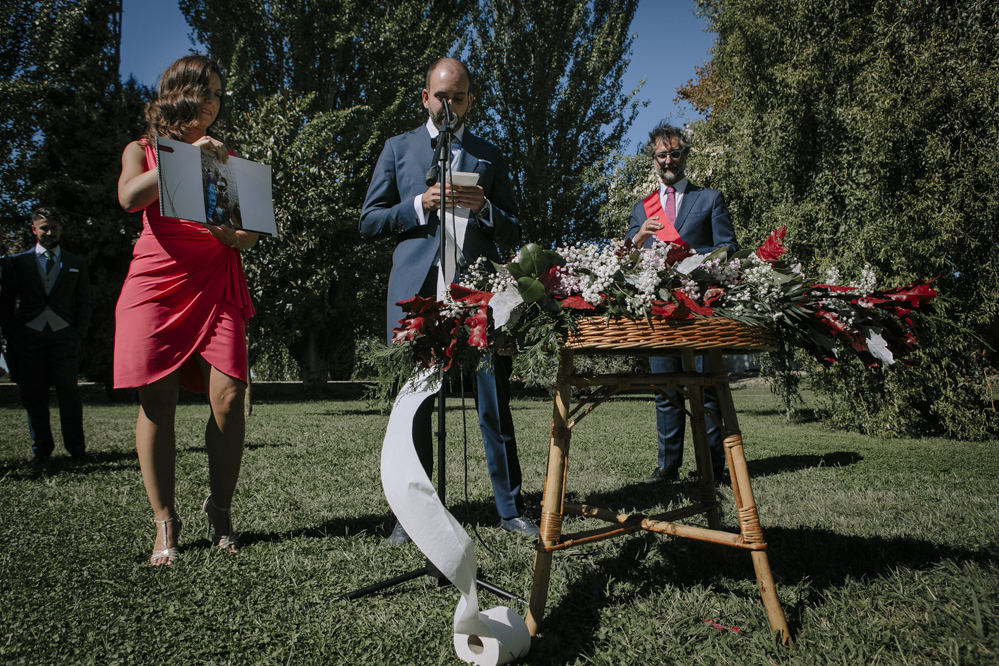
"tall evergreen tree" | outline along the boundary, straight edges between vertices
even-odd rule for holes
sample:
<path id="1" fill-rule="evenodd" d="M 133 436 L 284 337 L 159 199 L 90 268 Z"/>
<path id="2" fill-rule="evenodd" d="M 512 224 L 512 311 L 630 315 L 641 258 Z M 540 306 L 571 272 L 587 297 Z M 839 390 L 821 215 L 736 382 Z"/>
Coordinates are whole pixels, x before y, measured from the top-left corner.
<path id="1" fill-rule="evenodd" d="M 122 147 L 142 132 L 142 105 L 147 92 L 133 83 L 121 85 L 118 73 L 120 3 L 116 0 L 48 0 L 44 2 L 13 1 L 5 4 L 5 21 L 0 60 L 7 76 L 3 84 L 10 93 L 2 102 L 4 119 L 0 147 L 9 158 L 0 171 L 4 195 L 0 196 L 6 234 L 27 243 L 27 216 L 34 204 L 52 205 L 64 211 L 67 223 L 64 244 L 69 250 L 86 257 L 90 273 L 95 320 L 81 351 L 81 373 L 110 387 L 114 305 L 131 256 L 131 248 L 140 228 L 139 221 L 123 212 L 117 202 L 116 187 Z"/>
<path id="2" fill-rule="evenodd" d="M 633 93 L 622 93 L 621 79 L 628 65 L 632 39 L 629 30 L 639 0 L 482 0 L 472 22 L 468 63 L 476 78 L 473 86 L 479 120 L 474 121 L 475 131 L 501 146 L 510 161 L 510 170 L 527 240 L 551 245 L 598 237 L 601 231 L 597 210 L 607 197 L 606 184 L 601 180 L 637 112 Z"/>
<path id="3" fill-rule="evenodd" d="M 418 95 L 427 65 L 453 50 L 459 30 L 461 10 L 456 0 L 406 0 L 385 5 L 364 0 L 319 0 L 308 3 L 284 3 L 255 0 L 181 0 L 181 8 L 202 44 L 229 70 L 232 116 L 231 131 L 237 147 L 249 157 L 271 164 L 281 238 L 261 241 L 246 258 L 248 277 L 259 310 L 251 329 L 251 355 L 286 344 L 308 381 L 350 378 L 358 335 L 381 336 L 391 244 L 363 242 L 356 228 L 370 174 L 384 139 L 419 124 L 425 116 Z"/>
<path id="4" fill-rule="evenodd" d="M 813 384 L 823 392 L 825 410 L 834 422 L 874 432 L 899 434 L 941 432 L 960 437 L 980 437 L 999 432 L 999 414 L 994 407 L 995 353 L 999 315 L 999 273 L 996 262 L 999 227 L 999 123 L 999 4 L 985 0 L 856 0 L 821 4 L 805 0 L 701 0 L 700 4 L 718 35 L 711 70 L 687 91 L 711 107 L 710 117 L 696 129 L 719 149 L 710 161 L 715 186 L 723 189 L 745 245 L 763 239 L 770 229 L 786 224 L 793 251 L 819 276 L 834 264 L 843 268 L 842 282 L 858 280 L 866 264 L 874 268 L 881 286 L 900 286 L 917 279 L 938 277 L 935 286 L 945 298 L 937 312 L 949 323 L 923 321 L 918 368 L 871 369 L 844 358 L 830 370 L 812 372 Z"/>

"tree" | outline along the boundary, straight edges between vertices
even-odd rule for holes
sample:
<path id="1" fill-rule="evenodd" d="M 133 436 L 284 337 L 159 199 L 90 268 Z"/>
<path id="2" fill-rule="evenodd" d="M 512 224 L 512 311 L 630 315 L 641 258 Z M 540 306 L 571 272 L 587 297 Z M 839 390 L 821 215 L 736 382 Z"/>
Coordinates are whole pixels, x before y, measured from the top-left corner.
<path id="1" fill-rule="evenodd" d="M 10 95 L 3 100 L 4 118 L 0 146 L 10 158 L 0 170 L 3 194 L 0 198 L 6 236 L 26 240 L 27 216 L 33 206 L 42 203 L 59 208 L 66 217 L 65 247 L 87 258 L 95 320 L 81 353 L 81 373 L 110 389 L 113 336 L 114 306 L 131 257 L 131 247 L 140 229 L 140 220 L 123 212 L 117 202 L 116 187 L 122 148 L 143 131 L 142 107 L 147 91 L 131 82 L 121 86 L 118 71 L 120 1 L 112 0 L 49 0 L 43 3 L 18 1 L 5 4 L 5 16 L 13 21 L 3 26 L 2 61 L 7 77 L 3 85 Z"/>
<path id="2" fill-rule="evenodd" d="M 622 95 L 621 78 L 628 66 L 632 37 L 628 33 L 638 0 L 482 0 L 471 24 L 468 63 L 475 76 L 472 88 L 481 120 L 475 123 L 475 131 L 498 144 L 509 157 L 509 166 L 526 238 L 550 246 L 596 237 L 601 234 L 598 210 L 607 197 L 606 183 L 599 178 L 611 168 L 613 154 L 636 115 L 635 91 Z"/>
<path id="3" fill-rule="evenodd" d="M 251 357 L 269 345 L 286 345 L 309 383 L 351 376 L 357 337 L 381 336 L 391 243 L 362 241 L 356 227 L 372 167 L 385 138 L 422 123 L 426 115 L 416 100 L 428 64 L 453 49 L 463 10 L 452 0 L 408 0 L 385 5 L 359 0 L 320 0 L 309 3 L 282 3 L 253 0 L 181 0 L 181 8 L 202 44 L 228 69 L 232 114 L 231 130 L 237 148 L 252 158 L 271 164 L 281 238 L 263 240 L 246 257 L 248 277 L 259 313 L 251 324 Z"/>
<path id="4" fill-rule="evenodd" d="M 729 105 L 712 107 L 709 119 L 696 127 L 709 142 L 723 147 L 710 161 L 715 186 L 724 190 L 744 246 L 763 239 L 770 229 L 786 224 L 792 251 L 819 275 L 838 264 L 844 282 L 858 279 L 865 266 L 873 267 L 882 286 L 900 286 L 917 279 L 937 277 L 935 285 L 946 298 L 938 309 L 941 319 L 922 322 L 918 368 L 867 368 L 843 358 L 830 371 L 812 371 L 813 385 L 823 393 L 825 411 L 833 422 L 873 432 L 904 434 L 940 432 L 959 437 L 982 437 L 999 431 L 999 417 L 991 401 L 996 359 L 983 341 L 994 338 L 999 312 L 999 274 L 995 262 L 999 224 L 999 156 L 995 149 L 999 142 L 999 6 L 986 0 L 958 0 L 943 4 L 925 0 L 873 0 L 818 4 L 804 0 L 701 0 L 700 4 L 718 35 L 711 70 Z"/>

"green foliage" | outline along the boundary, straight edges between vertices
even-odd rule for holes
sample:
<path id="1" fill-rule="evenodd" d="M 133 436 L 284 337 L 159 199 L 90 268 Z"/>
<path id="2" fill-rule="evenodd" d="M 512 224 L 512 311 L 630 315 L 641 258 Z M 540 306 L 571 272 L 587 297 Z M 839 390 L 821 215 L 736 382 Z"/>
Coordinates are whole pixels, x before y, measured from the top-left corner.
<path id="1" fill-rule="evenodd" d="M 599 209 L 599 223 L 603 237 L 623 242 L 627 233 L 632 209 L 636 202 L 647 196 L 657 188 L 658 179 L 655 175 L 650 159 L 640 151 L 636 154 L 627 156 L 615 153 L 613 165 L 600 178 L 601 186 L 607 193 L 607 199 Z"/>
<path id="2" fill-rule="evenodd" d="M 623 95 L 620 80 L 628 65 L 632 38 L 629 31 L 638 0 L 533 0 L 484 0 L 473 17 L 470 35 L 468 65 L 476 77 L 473 89 L 481 120 L 475 123 L 475 131 L 502 147 L 507 156 L 526 239 L 549 247 L 600 236 L 597 212 L 607 195 L 600 176 L 611 166 L 612 156 L 637 113 L 634 91 Z"/>
<path id="3" fill-rule="evenodd" d="M 384 139 L 418 125 L 425 117 L 417 95 L 430 62 L 442 55 L 439 35 L 457 34 L 461 13 L 452 3 L 435 0 L 409 0 L 385 6 L 363 0 L 277 3 L 254 0 L 182 0 L 181 8 L 198 38 L 229 71 L 231 140 L 245 156 L 271 165 L 280 239 L 263 239 L 245 256 L 248 280 L 258 314 L 251 321 L 251 365 L 263 349 L 283 344 L 291 353 L 307 383 L 353 376 L 357 341 L 384 329 L 384 305 L 392 243 L 362 241 L 356 226 L 373 165 Z"/>
<path id="4" fill-rule="evenodd" d="M 939 314 L 954 324 L 922 323 L 920 367 L 869 370 L 851 362 L 812 375 L 834 422 L 878 433 L 946 432 L 959 437 L 981 437 L 999 431 L 999 413 L 992 407 L 989 375 L 995 373 L 996 357 L 980 340 L 994 340 L 999 316 L 999 271 L 996 262 L 999 227 L 999 151 L 999 6 L 986 0 L 962 0 L 944 4 L 923 0 L 817 3 L 806 0 L 705 0 L 699 3 L 719 35 L 712 64 L 729 92 L 729 105 L 695 127 L 713 183 L 724 191 L 743 246 L 758 244 L 772 228 L 787 225 L 789 250 L 814 274 L 838 266 L 846 283 L 857 279 L 866 264 L 875 270 L 880 288 L 902 286 L 918 279 L 937 278 L 934 287 L 952 300 Z"/>
<path id="5" fill-rule="evenodd" d="M 87 259 L 94 310 L 92 325 L 82 349 L 81 372 L 90 379 L 111 385 L 114 308 L 141 223 L 139 216 L 126 214 L 117 203 L 116 188 L 122 148 L 142 133 L 142 105 L 149 92 L 131 82 L 121 85 L 118 74 L 117 2 L 106 0 L 27 2 L 18 0 L 4 4 L 0 60 L 5 76 L 0 95 L 0 147 L 7 159 L 0 161 L 0 223 L 8 245 L 28 245 L 27 227 L 29 210 L 37 204 L 53 205 L 63 212 L 66 225 L 63 247 Z"/>

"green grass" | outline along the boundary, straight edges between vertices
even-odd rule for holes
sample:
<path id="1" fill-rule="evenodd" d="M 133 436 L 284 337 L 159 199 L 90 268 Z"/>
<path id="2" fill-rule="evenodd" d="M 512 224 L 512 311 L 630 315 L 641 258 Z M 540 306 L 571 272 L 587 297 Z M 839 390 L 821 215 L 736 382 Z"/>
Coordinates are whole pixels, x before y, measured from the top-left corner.
<path id="1" fill-rule="evenodd" d="M 28 442 L 24 414 L 15 406 L 0 406 L 0 664 L 460 664 L 453 654 L 451 624 L 458 594 L 424 578 L 354 602 L 331 602 L 307 612 L 300 608 L 423 565 L 416 547 L 379 548 L 393 521 L 380 488 L 377 465 L 387 417 L 361 402 L 260 402 L 249 422 L 246 457 L 232 513 L 245 548 L 233 558 L 209 549 L 199 508 L 207 492 L 207 472 L 201 437 L 207 407 L 183 404 L 178 411 L 178 511 L 185 522 L 180 560 L 171 568 L 148 566 L 154 531 L 133 448 L 134 406 L 89 404 L 84 421 L 94 462 L 77 468 L 57 457 L 51 469 L 38 471 L 26 465 Z M 995 664 L 999 659 L 999 501 L 999 445 L 934 439 L 885 440 L 825 430 L 816 422 L 784 423 L 764 386 L 752 382 L 735 385 L 735 397 L 770 561 L 797 646 L 788 651 L 772 639 L 747 552 L 726 549 L 718 560 L 708 544 L 643 534 L 555 554 L 545 629 L 534 641 L 527 664 Z M 654 419 L 651 399 L 632 397 L 603 405 L 573 431 L 568 495 L 614 509 L 654 511 L 694 492 L 689 481 L 652 488 L 639 483 L 655 466 Z M 526 598 L 532 581 L 533 544 L 498 529 L 473 410 L 468 413 L 468 500 L 463 496 L 462 417 L 457 401 L 450 402 L 448 500 L 461 523 L 474 527 L 491 551 L 476 543 L 483 576 Z M 514 402 L 527 499 L 537 518 L 552 408 L 544 399 Z M 733 505 L 725 501 L 723 520 L 733 527 Z M 484 590 L 479 596 L 484 609 L 499 602 Z M 718 631 L 703 620 L 741 629 Z"/>

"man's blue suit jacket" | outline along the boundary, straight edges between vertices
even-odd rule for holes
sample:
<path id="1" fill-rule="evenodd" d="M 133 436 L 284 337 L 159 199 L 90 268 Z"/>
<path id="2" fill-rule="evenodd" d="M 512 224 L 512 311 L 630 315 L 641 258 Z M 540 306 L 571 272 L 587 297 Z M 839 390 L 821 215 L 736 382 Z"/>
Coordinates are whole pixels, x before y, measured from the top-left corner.
<path id="1" fill-rule="evenodd" d="M 360 233 L 364 238 L 397 237 L 389 280 L 387 304 L 387 337 L 391 343 L 391 331 L 404 314 L 396 303 L 413 297 L 423 285 L 433 265 L 439 246 L 440 223 L 436 211 L 427 215 L 427 224 L 421 226 L 412 200 L 426 191 L 425 177 L 432 164 L 434 152 L 426 125 L 394 137 L 387 141 L 378 159 L 364 203 L 359 224 Z M 483 255 L 494 261 L 504 261 L 499 249 L 510 250 L 519 245 L 522 235 L 505 160 L 497 147 L 473 135 L 466 129 L 462 138 L 462 149 L 458 170 L 479 173 L 479 182 L 492 206 L 491 226 L 473 216 L 466 233 L 461 264 L 465 266 Z"/>
<path id="2" fill-rule="evenodd" d="M 674 226 L 681 239 L 686 242 L 699 254 L 705 254 L 722 247 L 728 246 L 734 250 L 738 249 L 730 216 L 721 191 L 694 185 L 688 181 L 675 221 Z M 642 201 L 634 205 L 626 238 L 633 238 L 647 218 Z M 646 241 L 645 247 L 651 247 L 654 236 Z"/>

